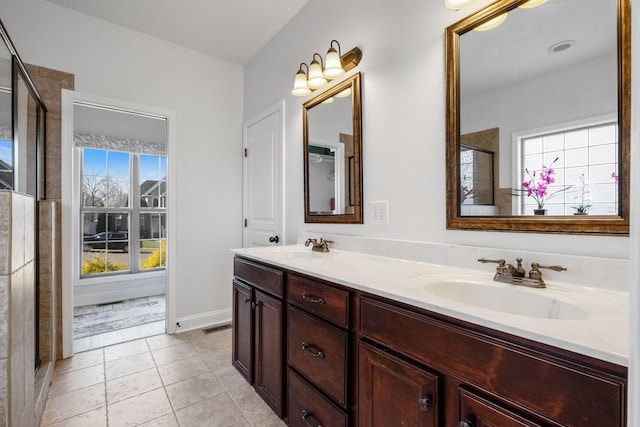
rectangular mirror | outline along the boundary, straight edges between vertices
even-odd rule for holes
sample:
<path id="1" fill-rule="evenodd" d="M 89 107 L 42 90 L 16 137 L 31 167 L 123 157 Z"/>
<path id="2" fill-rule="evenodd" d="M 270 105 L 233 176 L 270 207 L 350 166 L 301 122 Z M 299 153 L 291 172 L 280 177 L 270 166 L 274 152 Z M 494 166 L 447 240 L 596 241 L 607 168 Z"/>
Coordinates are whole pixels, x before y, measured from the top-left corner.
<path id="1" fill-rule="evenodd" d="M 306 102 L 303 107 L 304 177 L 305 223 L 363 223 L 362 207 L 361 116 L 360 85 L 360 72 Z"/>
<path id="2" fill-rule="evenodd" d="M 498 0 L 446 29 L 447 105 L 447 228 L 454 229 L 627 235 L 629 223 L 630 39 L 630 0 L 549 0 L 534 7 L 525 0 Z M 489 175 L 488 164 L 493 166 L 493 199 L 489 205 L 485 196 L 490 178 L 476 175 L 480 169 Z M 494 160 L 480 165 L 478 150 L 493 152 Z M 481 28 L 496 20 L 502 23 L 491 29 Z"/>

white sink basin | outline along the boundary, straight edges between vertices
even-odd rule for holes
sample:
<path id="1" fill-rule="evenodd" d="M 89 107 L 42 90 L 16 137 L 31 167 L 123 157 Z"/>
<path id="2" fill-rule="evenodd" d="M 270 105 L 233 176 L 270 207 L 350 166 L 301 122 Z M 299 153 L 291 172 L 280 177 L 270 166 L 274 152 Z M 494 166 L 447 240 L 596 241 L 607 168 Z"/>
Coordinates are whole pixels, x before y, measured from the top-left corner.
<path id="1" fill-rule="evenodd" d="M 538 318 L 565 320 L 576 320 L 588 318 L 588 314 L 585 310 L 577 306 L 544 294 L 545 289 L 530 289 L 512 285 L 498 283 L 459 279 L 440 279 L 434 282 L 424 285 L 424 289 L 429 293 L 435 296 L 455 302 L 476 307 L 515 315 Z"/>

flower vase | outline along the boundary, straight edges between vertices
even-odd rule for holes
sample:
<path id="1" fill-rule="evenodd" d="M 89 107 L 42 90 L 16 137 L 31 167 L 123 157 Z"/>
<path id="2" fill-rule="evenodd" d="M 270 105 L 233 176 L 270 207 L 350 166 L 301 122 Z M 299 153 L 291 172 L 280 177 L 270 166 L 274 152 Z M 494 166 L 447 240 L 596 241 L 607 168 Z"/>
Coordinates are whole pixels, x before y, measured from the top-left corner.
<path id="1" fill-rule="evenodd" d="M 547 209 L 541 208 L 539 209 L 533 209 L 534 215 L 546 215 Z"/>

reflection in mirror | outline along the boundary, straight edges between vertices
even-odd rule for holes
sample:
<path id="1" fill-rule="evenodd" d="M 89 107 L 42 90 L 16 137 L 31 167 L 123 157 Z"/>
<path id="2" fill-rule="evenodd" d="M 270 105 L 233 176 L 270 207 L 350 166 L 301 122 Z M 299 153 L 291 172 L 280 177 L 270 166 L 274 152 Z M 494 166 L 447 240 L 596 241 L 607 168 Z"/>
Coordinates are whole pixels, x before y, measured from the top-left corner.
<path id="1" fill-rule="evenodd" d="M 361 188 L 362 171 L 361 167 L 360 106 L 360 73 L 353 76 L 305 103 L 303 107 L 303 127 L 305 162 L 305 222 L 362 223 Z"/>
<path id="2" fill-rule="evenodd" d="M 13 149 L 12 142 L 13 138 L 12 131 L 12 66 L 11 53 L 4 43 L 0 43 L 0 189 L 13 189 Z"/>
<path id="3" fill-rule="evenodd" d="M 448 28 L 446 32 L 447 74 L 447 161 L 450 166 L 447 182 L 447 222 L 449 228 L 555 232 L 628 234 L 628 176 L 630 81 L 629 32 L 629 0 L 552 0 L 533 8 L 518 8 L 525 0 L 499 0 Z M 479 152 L 492 152 L 495 160 L 483 160 L 493 166 L 492 186 L 480 187 L 478 170 L 489 173 L 481 163 Z M 508 17 L 501 25 L 488 31 L 473 31 L 476 27 L 506 12 Z M 482 196 L 490 188 L 493 193 L 492 201 Z"/>

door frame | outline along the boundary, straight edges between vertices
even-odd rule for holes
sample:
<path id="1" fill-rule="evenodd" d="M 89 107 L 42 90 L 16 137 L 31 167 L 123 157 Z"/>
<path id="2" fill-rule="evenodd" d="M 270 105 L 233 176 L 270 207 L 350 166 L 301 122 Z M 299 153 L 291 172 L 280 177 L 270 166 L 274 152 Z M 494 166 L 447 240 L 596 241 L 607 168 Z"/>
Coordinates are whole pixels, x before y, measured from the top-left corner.
<path id="1" fill-rule="evenodd" d="M 93 104 L 124 111 L 164 118 L 167 124 L 167 207 L 166 211 L 167 219 L 166 280 L 165 296 L 166 302 L 165 329 L 168 333 L 174 333 L 176 328 L 176 292 L 177 278 L 174 254 L 176 246 L 176 159 L 177 150 L 176 137 L 176 112 L 171 110 L 63 89 L 61 105 L 62 109 L 61 174 L 62 197 L 61 202 L 62 229 L 60 235 L 62 246 L 62 357 L 67 358 L 73 356 L 73 339 L 74 277 L 79 271 L 78 259 L 73 250 L 75 241 L 79 241 L 79 229 L 72 224 L 80 218 L 73 208 L 74 186 L 74 175 L 78 173 L 80 166 L 73 155 L 74 103 Z"/>
<path id="2" fill-rule="evenodd" d="M 285 106 L 284 99 L 282 100 L 261 112 L 243 123 L 243 141 L 242 145 L 243 159 L 243 179 L 242 190 L 243 194 L 242 221 L 242 244 L 243 248 L 248 247 L 247 242 L 248 237 L 247 228 L 244 224 L 244 219 L 248 218 L 248 161 L 244 153 L 247 148 L 247 143 L 248 129 L 252 126 L 269 117 L 276 114 L 280 117 L 278 121 L 280 137 L 278 152 L 280 159 L 280 184 L 279 189 L 281 194 L 280 219 L 280 230 L 279 235 L 281 238 L 279 244 L 286 244 L 285 211 L 286 201 L 285 190 L 285 170 L 284 166 L 285 162 L 284 148 L 285 144 L 284 129 Z"/>

